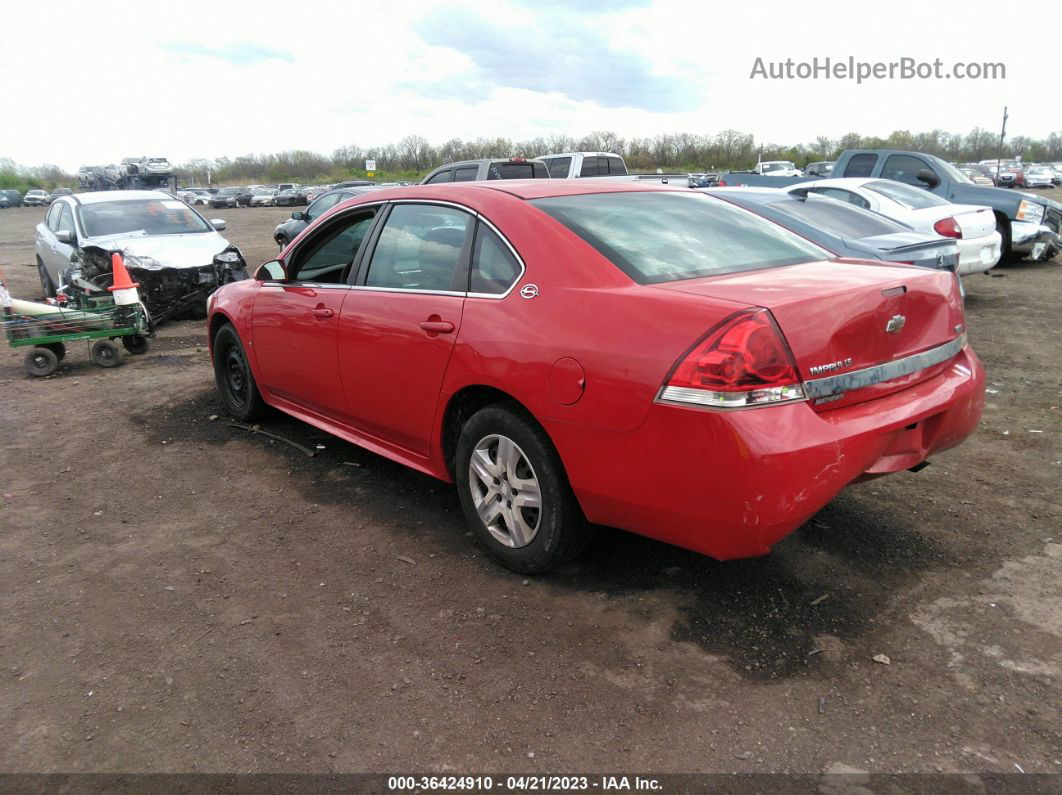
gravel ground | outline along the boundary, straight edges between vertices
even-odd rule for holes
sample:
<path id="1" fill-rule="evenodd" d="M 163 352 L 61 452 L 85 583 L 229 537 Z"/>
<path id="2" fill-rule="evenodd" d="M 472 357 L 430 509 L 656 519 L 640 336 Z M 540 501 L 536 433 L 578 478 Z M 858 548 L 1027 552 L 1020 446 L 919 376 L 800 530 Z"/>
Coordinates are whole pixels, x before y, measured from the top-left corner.
<path id="1" fill-rule="evenodd" d="M 149 353 L 111 371 L 91 367 L 83 350 L 73 349 L 56 376 L 37 381 L 23 376 L 17 352 L 0 348 L 0 529 L 0 771 L 452 771 L 918 771 L 1062 772 L 1062 720 L 1057 693 L 1062 670 L 1062 377 L 1062 258 L 1052 263 L 1019 263 L 967 280 L 969 334 L 989 373 L 988 404 L 981 427 L 965 445 L 938 457 L 930 468 L 851 487 L 767 557 L 724 564 L 618 531 L 604 531 L 584 557 L 550 576 L 524 580 L 486 561 L 471 544 L 452 489 L 292 420 L 270 420 L 269 430 L 322 451 L 315 458 L 228 426 L 216 401 L 202 323 L 167 325 Z M 32 237 L 41 209 L 0 210 L 0 266 L 16 297 L 38 297 Z M 287 209 L 226 211 L 230 238 L 256 263 L 275 254 L 270 230 Z"/>

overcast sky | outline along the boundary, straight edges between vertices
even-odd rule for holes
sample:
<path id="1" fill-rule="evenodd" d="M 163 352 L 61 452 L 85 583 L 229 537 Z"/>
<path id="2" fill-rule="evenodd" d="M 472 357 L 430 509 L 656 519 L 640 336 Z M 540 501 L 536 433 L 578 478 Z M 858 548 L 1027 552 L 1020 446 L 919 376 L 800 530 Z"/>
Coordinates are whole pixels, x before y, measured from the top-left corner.
<path id="1" fill-rule="evenodd" d="M 531 137 L 609 129 L 627 137 L 672 132 L 714 133 L 729 128 L 751 133 L 762 143 L 809 143 L 816 135 L 886 134 L 895 129 L 966 132 L 976 125 L 997 130 L 1004 104 L 1010 105 L 1009 134 L 1042 137 L 1062 127 L 1058 90 L 1062 76 L 1054 18 L 1041 40 L 1036 24 L 1040 10 L 1022 7 L 1016 18 L 993 2 L 894 2 L 870 5 L 810 0 L 723 2 L 656 0 L 602 3 L 501 0 L 454 2 L 225 2 L 121 3 L 102 0 L 39 3 L 0 6 L 0 82 L 4 96 L 0 154 L 27 165 L 53 162 L 65 167 L 116 162 L 125 156 L 162 155 L 175 161 L 297 149 L 328 153 L 341 144 L 377 145 L 417 133 L 438 144 L 452 137 Z M 781 80 L 749 79 L 756 59 L 806 61 L 814 57 L 888 62 L 905 57 L 926 61 L 1003 62 L 1007 78 L 992 80 Z"/>

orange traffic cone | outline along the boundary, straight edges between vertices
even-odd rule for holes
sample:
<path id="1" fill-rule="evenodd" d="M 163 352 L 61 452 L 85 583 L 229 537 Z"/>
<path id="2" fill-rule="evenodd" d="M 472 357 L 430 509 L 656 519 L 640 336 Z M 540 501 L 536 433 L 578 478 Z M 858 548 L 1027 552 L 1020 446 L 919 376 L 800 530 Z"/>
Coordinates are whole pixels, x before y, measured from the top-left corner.
<path id="1" fill-rule="evenodd" d="M 113 283 L 108 289 L 112 292 L 115 304 L 119 306 L 126 305 L 134 305 L 140 302 L 137 290 L 140 284 L 132 282 L 131 278 L 120 253 L 114 252 L 112 256 L 112 265 Z"/>

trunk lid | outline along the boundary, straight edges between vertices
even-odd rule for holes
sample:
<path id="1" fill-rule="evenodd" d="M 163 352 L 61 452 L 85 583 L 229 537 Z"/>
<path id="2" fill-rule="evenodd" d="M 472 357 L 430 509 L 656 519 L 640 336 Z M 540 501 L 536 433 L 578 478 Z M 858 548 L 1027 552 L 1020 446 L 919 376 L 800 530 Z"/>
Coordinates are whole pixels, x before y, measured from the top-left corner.
<path id="1" fill-rule="evenodd" d="M 964 314 L 955 276 L 949 272 L 883 263 L 841 259 L 658 284 L 654 287 L 724 299 L 770 310 L 792 350 L 802 379 L 808 381 L 843 374 L 895 361 L 946 344 L 963 332 Z M 830 409 L 883 396 L 934 376 L 946 365 L 940 364 L 903 377 L 847 391 L 842 396 L 812 402 L 817 410 Z"/>
<path id="2" fill-rule="evenodd" d="M 859 239 L 859 243 L 870 247 L 889 261 L 911 264 L 928 268 L 953 270 L 957 267 L 959 254 L 957 245 L 950 239 L 941 237 L 936 239 L 927 240 L 926 235 L 922 233 L 895 233 Z"/>

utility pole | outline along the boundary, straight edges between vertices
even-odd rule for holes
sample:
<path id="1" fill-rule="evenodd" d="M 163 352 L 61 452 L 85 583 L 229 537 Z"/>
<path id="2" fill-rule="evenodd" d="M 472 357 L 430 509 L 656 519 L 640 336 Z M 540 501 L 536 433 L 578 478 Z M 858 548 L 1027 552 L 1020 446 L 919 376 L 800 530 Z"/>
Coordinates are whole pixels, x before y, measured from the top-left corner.
<path id="1" fill-rule="evenodd" d="M 1008 118 L 1007 106 L 1005 106 L 1004 110 L 1002 126 L 998 150 L 997 153 L 997 167 L 995 181 L 998 187 L 999 175 L 1004 139 L 1005 139 L 1006 125 Z"/>

